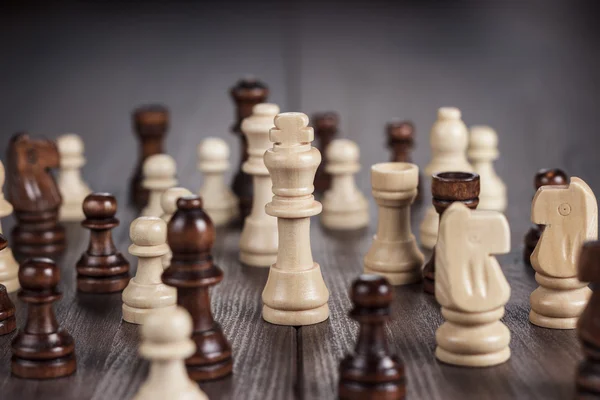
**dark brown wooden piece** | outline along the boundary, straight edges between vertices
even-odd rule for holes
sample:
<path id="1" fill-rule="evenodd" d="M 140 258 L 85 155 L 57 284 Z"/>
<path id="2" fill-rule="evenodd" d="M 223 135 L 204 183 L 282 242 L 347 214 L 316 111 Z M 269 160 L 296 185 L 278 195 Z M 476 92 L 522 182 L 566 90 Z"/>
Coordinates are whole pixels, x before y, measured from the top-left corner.
<path id="1" fill-rule="evenodd" d="M 0 335 L 4 335 L 16 330 L 15 307 L 9 297 L 5 286 L 0 283 Z M 7 247 L 8 243 L 5 237 L 0 233 L 0 251 Z"/>
<path id="2" fill-rule="evenodd" d="M 76 368 L 75 349 L 74 341 L 70 334 L 60 327 L 54 314 L 53 303 L 59 300 L 62 296 L 57 287 L 60 280 L 60 272 L 53 260 L 46 258 L 32 258 L 25 261 L 21 266 L 19 272 L 19 281 L 22 288 L 18 295 L 21 300 L 28 304 L 28 313 L 26 323 L 23 329 L 19 331 L 12 343 L 12 357 L 11 370 L 14 375 L 24 378 L 33 379 L 46 379 L 62 377 L 74 373 Z"/>
<path id="3" fill-rule="evenodd" d="M 230 89 L 230 93 L 236 107 L 235 116 L 235 121 L 231 129 L 232 133 L 238 136 L 240 143 L 240 162 L 232 183 L 232 189 L 238 198 L 239 202 L 240 216 L 242 221 L 249 215 L 252 207 L 253 191 L 253 184 L 251 176 L 242 171 L 242 164 L 248 159 L 247 140 L 241 129 L 241 124 L 243 120 L 251 115 L 254 105 L 266 102 L 269 92 L 268 87 L 260 81 L 252 77 L 248 77 L 238 81 L 235 86 Z"/>
<path id="4" fill-rule="evenodd" d="M 413 123 L 409 121 L 393 121 L 386 124 L 387 145 L 391 152 L 390 162 L 399 162 L 412 163 L 412 152 L 415 146 L 415 128 Z M 415 200 L 420 202 L 422 199 L 422 193 L 421 186 L 417 185 L 417 196 Z M 422 182 L 420 171 L 419 173 L 419 182 Z"/>
<path id="5" fill-rule="evenodd" d="M 325 168 L 327 164 L 326 151 L 327 148 L 331 142 L 338 133 L 339 117 L 337 113 L 331 111 L 315 114 L 312 119 L 312 123 L 317 141 L 317 146 L 320 152 L 321 152 L 322 160 L 317 170 L 314 181 L 315 191 L 318 193 L 323 193 L 331 187 L 331 175 L 325 172 Z"/>
<path id="6" fill-rule="evenodd" d="M 463 172 L 444 172 L 432 174 L 432 202 L 437 212 L 441 217 L 444 211 L 454 202 L 461 202 L 471 209 L 475 209 L 479 203 L 480 183 L 480 179 L 479 174 Z M 423 271 L 424 280 L 423 283 L 424 291 L 430 294 L 435 294 L 435 248 L 434 246 L 430 259 L 426 264 Z"/>
<path id="7" fill-rule="evenodd" d="M 131 202 L 139 208 L 143 207 L 148 203 L 149 191 L 142 187 L 142 169 L 144 161 L 152 155 L 163 153 L 164 151 L 163 143 L 169 127 L 169 111 L 165 106 L 154 104 L 142 106 L 134 110 L 132 114 L 133 119 L 134 131 L 140 142 L 140 149 L 138 159 L 130 186 L 130 196 Z"/>
<path id="8" fill-rule="evenodd" d="M 202 208 L 202 199 L 198 196 L 181 197 L 177 202 L 178 209 L 168 224 L 168 239 L 173 255 L 169 268 L 164 271 L 162 277 L 163 283 L 177 288 L 177 300 L 179 305 L 187 309 L 192 317 L 194 328 L 192 338 L 197 346 L 195 354 L 186 360 L 186 366 L 191 379 L 198 381 L 218 379 L 227 376 L 232 372 L 233 363 L 231 347 L 217 322 L 213 318 L 209 293 L 209 288 L 221 282 L 223 278 L 223 271 L 213 262 L 211 251 L 215 238 L 215 229 L 211 220 Z"/>
<path id="9" fill-rule="evenodd" d="M 390 306 L 394 297 L 393 289 L 387 280 L 383 276 L 363 274 L 353 282 L 350 293 L 350 297 L 354 306 L 348 315 L 353 319 L 359 322 L 360 328 L 354 353 L 345 357 L 340 364 L 339 398 L 345 400 L 358 400 L 362 399 L 383 400 L 404 399 L 406 394 L 404 367 L 399 358 L 390 352 L 385 335 L 385 323 L 389 320 Z"/>
<path id="10" fill-rule="evenodd" d="M 536 192 L 541 186 L 552 185 L 568 185 L 569 179 L 568 175 L 561 169 L 556 168 L 554 169 L 542 169 L 537 172 L 534 178 L 534 185 Z M 524 245 L 523 258 L 525 265 L 531 266 L 530 258 L 539 240 L 545 225 L 533 225 L 526 234 L 524 238 Z"/>
<path id="11" fill-rule="evenodd" d="M 119 220 L 115 218 L 117 203 L 115 197 L 107 193 L 93 193 L 84 198 L 83 209 L 86 219 L 82 222 L 82 226 L 90 230 L 89 246 L 76 264 L 77 274 L 77 287 L 79 291 L 91 293 L 109 293 L 121 291 L 126 287 L 130 279 L 129 272 L 129 263 L 117 249 L 113 243 L 111 230 L 119 225 Z"/>
<path id="12" fill-rule="evenodd" d="M 9 202 L 13 205 L 17 224 L 12 231 L 13 249 L 18 256 L 57 256 L 65 250 L 66 244 L 64 227 L 58 224 L 58 212 L 62 202 L 61 196 L 50 169 L 59 167 L 59 154 L 55 143 L 46 139 L 32 139 L 27 133 L 17 133 L 11 138 L 7 152 L 7 195 Z"/>

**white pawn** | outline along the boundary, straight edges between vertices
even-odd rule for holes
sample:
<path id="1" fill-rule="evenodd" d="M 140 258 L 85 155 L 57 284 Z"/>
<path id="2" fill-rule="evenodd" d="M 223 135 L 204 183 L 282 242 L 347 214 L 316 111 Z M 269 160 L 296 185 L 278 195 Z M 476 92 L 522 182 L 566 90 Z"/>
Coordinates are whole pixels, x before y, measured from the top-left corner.
<path id="1" fill-rule="evenodd" d="M 327 228 L 334 230 L 350 230 L 362 228 L 369 224 L 369 206 L 366 199 L 356 186 L 354 176 L 360 169 L 359 159 L 360 151 L 356 143 L 347 139 L 334 139 L 326 149 L 326 156 L 327 164 L 324 170 L 331 175 L 331 188 L 325 192 L 323 202 L 323 211 L 321 215 L 321 222 Z"/>
<path id="2" fill-rule="evenodd" d="M 209 400 L 206 395 L 188 375 L 184 360 L 195 353 L 196 344 L 190 338 L 192 331 L 192 319 L 189 314 L 184 308 L 178 306 L 170 310 L 161 310 L 148 317 L 146 322 L 141 329 L 142 343 L 139 349 L 139 354 L 151 362 L 149 375 L 136 394 L 133 400 Z"/>
<path id="3" fill-rule="evenodd" d="M 123 319 L 128 322 L 138 324 L 143 324 L 148 316 L 161 309 L 167 309 L 172 310 L 176 304 L 177 294 L 176 289 L 164 284 L 161 279 L 163 271 L 162 257 L 170 250 L 166 243 L 167 235 L 166 223 L 162 219 L 155 217 L 139 217 L 130 224 L 130 237 L 133 243 L 129 248 L 129 253 L 139 258 L 136 275 L 132 278 L 122 294 L 123 306 L 122 305 Z"/>
<path id="4" fill-rule="evenodd" d="M 148 203 L 146 207 L 142 210 L 142 216 L 151 216 L 158 217 L 162 215 L 163 211 L 161 205 L 161 197 L 164 192 L 177 184 L 176 173 L 176 164 L 174 160 L 170 155 L 164 154 L 157 154 L 149 157 L 144 161 L 143 168 L 143 177 L 142 186 L 150 191 Z"/>
<path id="5" fill-rule="evenodd" d="M 229 161 L 230 151 L 226 142 L 221 139 L 212 137 L 204 140 L 199 144 L 197 149 L 198 157 L 198 170 L 203 174 L 204 180 L 203 184 L 198 193 L 203 198 L 204 209 L 209 215 L 215 226 L 222 226 L 227 224 L 238 216 L 238 200 L 224 180 L 224 176 L 230 166 Z"/>
<path id="6" fill-rule="evenodd" d="M 0 251 L 0 283 L 5 286 L 8 293 L 17 291 L 20 287 L 18 276 L 19 265 L 15 259 L 11 249 L 8 247 Z M 0 219 L 10 215 L 13 211 L 13 207 L 5 198 L 2 190 L 5 182 L 5 170 L 4 165 L 0 161 Z M 1 223 L 0 221 L 0 234 L 3 234 Z"/>
<path id="7" fill-rule="evenodd" d="M 192 192 L 185 188 L 181 187 L 174 187 L 167 190 L 162 194 L 161 199 L 161 206 L 163 210 L 163 213 L 160 218 L 168 224 L 173 215 L 177 210 L 177 200 L 182 197 L 191 196 Z M 172 253 L 169 247 L 169 251 L 163 256 L 163 267 L 166 268 L 169 266 L 172 257 Z"/>
<path id="8" fill-rule="evenodd" d="M 85 218 L 82 206 L 83 201 L 87 195 L 91 193 L 91 189 L 88 186 L 82 179 L 80 170 L 84 166 L 86 161 L 83 155 L 84 151 L 84 144 L 81 138 L 75 134 L 66 134 L 58 137 L 56 141 L 60 157 L 60 168 L 58 176 L 57 183 L 62 199 L 62 204 L 60 210 L 59 217 L 60 221 L 81 221 Z"/>
<path id="9" fill-rule="evenodd" d="M 495 172 L 492 161 L 498 159 L 498 140 L 496 132 L 490 127 L 486 126 L 472 126 L 470 132 L 470 139 L 468 152 L 468 156 L 471 161 L 474 171 L 480 175 L 480 188 L 479 203 L 477 209 L 482 210 L 489 210 L 503 212 L 506 208 L 507 202 L 505 185 Z"/>
<path id="10" fill-rule="evenodd" d="M 458 108 L 450 107 L 443 107 L 438 109 L 437 119 L 432 128 L 430 134 L 430 143 L 432 156 L 431 162 L 425 167 L 425 173 L 431 178 L 433 174 L 441 172 L 473 172 L 473 169 L 467 160 L 466 155 L 469 140 L 467 128 L 461 118 L 461 113 Z M 439 216 L 432 204 L 427 210 L 423 221 L 420 226 L 420 237 L 422 246 L 430 249 L 434 247 L 437 240 L 439 221 Z"/>

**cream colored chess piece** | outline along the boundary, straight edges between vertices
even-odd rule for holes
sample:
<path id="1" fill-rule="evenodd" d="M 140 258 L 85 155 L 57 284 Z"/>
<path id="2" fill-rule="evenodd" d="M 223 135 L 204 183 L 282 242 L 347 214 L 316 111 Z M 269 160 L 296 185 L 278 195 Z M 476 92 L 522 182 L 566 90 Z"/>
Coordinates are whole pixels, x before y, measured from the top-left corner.
<path id="1" fill-rule="evenodd" d="M 146 322 L 141 329 L 142 343 L 139 349 L 139 354 L 151 362 L 149 374 L 146 380 L 132 400 L 209 400 L 206 395 L 188 375 L 184 360 L 194 354 L 196 347 L 194 341 L 190 339 L 192 331 L 192 319 L 189 314 L 184 308 L 177 306 L 170 310 L 160 310 L 148 317 Z"/>
<path id="2" fill-rule="evenodd" d="M 313 261 L 310 240 L 310 217 L 320 213 L 323 206 L 313 197 L 315 172 L 321 161 L 321 156 L 318 150 L 310 145 L 314 138 L 313 128 L 308 127 L 308 117 L 301 113 L 281 113 L 274 118 L 275 127 L 270 132 L 270 140 L 275 144 L 264 154 L 264 160 L 272 178 L 274 195 L 271 202 L 266 205 L 267 214 L 277 217 L 279 242 L 276 264 L 271 266 L 268 279 L 262 295 L 263 305 L 263 319 L 274 324 L 295 326 L 314 324 L 326 320 L 329 316 L 328 298 L 329 293 L 322 276 L 319 264 Z"/>
<path id="3" fill-rule="evenodd" d="M 414 236 L 411 231 L 410 214 L 410 207 L 416 197 L 419 174 L 418 166 L 408 163 L 390 162 L 377 164 L 371 166 L 371 175 L 372 193 L 378 205 L 378 228 L 372 244 L 364 259 L 365 273 L 382 275 L 393 285 L 403 285 L 421 281 L 422 277 L 421 267 L 425 258 L 419 249 Z"/>
<path id="4" fill-rule="evenodd" d="M 19 265 L 15 259 L 11 249 L 8 247 L 0 251 L 0 283 L 5 286 L 8 293 L 17 291 L 20 287 L 18 276 Z M 0 219 L 10 215 L 13 211 L 13 207 L 5 198 L 2 190 L 5 182 L 5 169 L 3 163 L 0 161 Z M 0 234 L 3 234 L 1 223 L 0 221 Z"/>
<path id="5" fill-rule="evenodd" d="M 497 365 L 510 359 L 510 330 L 499 320 L 503 317 L 510 294 L 510 287 L 494 255 L 508 253 L 510 249 L 510 231 L 508 222 L 502 213 L 491 211 L 471 210 L 462 203 L 456 202 L 447 209 L 442 216 L 436 249 L 435 296 L 442 308 L 442 314 L 446 321 L 436 331 L 437 347 L 435 353 L 438 359 L 449 364 L 472 367 L 483 367 Z"/>
<path id="6" fill-rule="evenodd" d="M 240 261 L 246 265 L 260 267 L 268 267 L 276 262 L 278 245 L 277 219 L 265 213 L 265 205 L 271 200 L 272 194 L 271 188 L 272 182 L 268 170 L 265 165 L 263 157 L 265 152 L 271 145 L 269 138 L 269 131 L 274 125 L 274 118 L 279 112 L 279 107 L 274 104 L 263 103 L 254 106 L 252 115 L 242 121 L 241 129 L 247 139 L 248 145 L 248 158 L 242 167 L 243 171 L 252 176 L 254 193 L 251 214 L 245 219 L 240 241 Z"/>
<path id="7" fill-rule="evenodd" d="M 181 187 L 174 187 L 169 189 L 168 189 L 162 194 L 161 199 L 161 206 L 163 213 L 160 218 L 168 224 L 168 223 L 173 215 L 177 210 L 176 204 L 178 199 L 182 197 L 189 196 L 193 195 L 192 192 L 185 188 Z M 168 252 L 163 256 L 162 260 L 164 269 L 167 268 L 170 264 L 172 253 L 169 247 Z"/>
<path id="8" fill-rule="evenodd" d="M 496 132 L 491 128 L 487 126 L 473 126 L 470 130 L 469 148 L 467 153 L 475 172 L 480 175 L 480 188 L 479 203 L 477 209 L 482 210 L 490 210 L 504 212 L 507 204 L 506 186 L 498 176 L 495 171 L 492 162 L 498 158 L 498 140 Z"/>
<path id="9" fill-rule="evenodd" d="M 238 200 L 224 180 L 224 175 L 229 168 L 229 161 L 230 151 L 226 142 L 218 138 L 207 138 L 200 143 L 197 148 L 198 158 L 198 170 L 203 174 L 204 182 L 198 193 L 203 198 L 204 209 L 209 215 L 215 226 L 222 226 L 227 224 L 238 217 L 239 212 L 238 205 Z"/>
<path id="10" fill-rule="evenodd" d="M 56 141 L 60 157 L 60 168 L 57 181 L 57 184 L 62 197 L 62 203 L 59 214 L 60 221 L 81 221 L 85 218 L 82 207 L 83 200 L 92 191 L 82 179 L 80 169 L 85 165 L 84 150 L 84 146 L 83 142 L 79 136 L 75 134 L 66 134 L 60 136 Z"/>
<path id="11" fill-rule="evenodd" d="M 432 159 L 425 169 L 425 173 L 431 178 L 434 173 L 445 172 L 473 172 L 473 168 L 468 162 L 466 158 L 466 152 L 468 145 L 468 132 L 464 123 L 461 118 L 461 113 L 459 109 L 451 107 L 443 107 L 438 110 L 437 120 L 434 124 L 430 133 L 430 143 L 432 154 Z M 427 210 L 423 221 L 420 226 L 420 238 L 422 246 L 430 249 L 434 247 L 436 242 L 439 223 L 439 216 L 431 204 Z"/>
<path id="12" fill-rule="evenodd" d="M 321 222 L 326 228 L 334 230 L 351 230 L 363 228 L 369 224 L 369 206 L 366 199 L 356 186 L 354 176 L 360 169 L 359 163 L 360 151 L 355 142 L 347 139 L 334 139 L 326 149 L 326 156 L 327 164 L 324 169 L 331 177 L 331 188 L 325 192 L 323 202 L 323 212 L 321 216 Z"/>
<path id="13" fill-rule="evenodd" d="M 170 155 L 164 154 L 157 154 L 149 157 L 144 161 L 143 168 L 143 177 L 142 186 L 150 191 L 148 203 L 142 212 L 141 216 L 151 216 L 158 217 L 162 215 L 163 211 L 161 205 L 161 197 L 164 192 L 177 184 L 176 173 L 176 164 L 174 160 Z"/>
<path id="14" fill-rule="evenodd" d="M 593 192 L 583 180 L 573 177 L 568 186 L 543 186 L 538 189 L 532 203 L 531 219 L 533 223 L 546 226 L 531 256 L 531 263 L 536 272 L 535 279 L 540 286 L 532 292 L 530 298 L 531 310 L 529 318 L 532 323 L 541 327 L 557 329 L 574 329 L 579 318 L 592 292 L 586 284 L 577 279 L 577 258 L 584 242 L 598 239 L 598 212 L 596 199 Z"/>
<path id="15" fill-rule="evenodd" d="M 122 294 L 123 306 L 122 305 L 123 320 L 137 324 L 143 324 L 148 316 L 161 309 L 173 309 L 176 304 L 177 294 L 176 289 L 162 283 L 161 276 L 163 272 L 162 259 L 169 249 L 166 243 L 167 235 L 167 225 L 162 219 L 155 217 L 139 217 L 130 224 L 130 237 L 133 243 L 129 248 L 129 253 L 139 258 L 136 275 L 132 278 Z"/>

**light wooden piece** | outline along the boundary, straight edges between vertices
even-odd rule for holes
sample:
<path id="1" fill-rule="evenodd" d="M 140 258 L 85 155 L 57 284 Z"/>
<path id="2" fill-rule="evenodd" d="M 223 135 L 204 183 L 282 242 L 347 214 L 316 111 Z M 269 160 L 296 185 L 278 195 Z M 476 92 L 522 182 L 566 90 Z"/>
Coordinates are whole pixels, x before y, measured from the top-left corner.
<path id="1" fill-rule="evenodd" d="M 592 292 L 584 282 L 579 281 L 577 274 L 577 259 L 583 244 L 587 241 L 596 240 L 598 236 L 598 211 L 596 198 L 588 185 L 580 178 L 572 177 L 568 186 L 543 186 L 538 189 L 532 202 L 531 219 L 533 223 L 546 226 L 531 256 L 531 263 L 536 272 L 535 278 L 540 286 L 530 295 L 531 311 L 529 317 L 530 322 L 541 327 L 556 329 L 575 329 L 578 320 Z"/>
<path id="2" fill-rule="evenodd" d="M 195 382 L 190 379 L 186 370 L 184 359 L 194 354 L 195 350 L 195 343 L 190 338 L 192 331 L 192 320 L 189 314 L 184 308 L 178 306 L 170 310 L 160 310 L 148 317 L 146 322 L 141 329 L 142 343 L 139 349 L 140 355 L 151 362 L 149 374 L 146 380 L 142 385 L 133 399 L 138 400 L 209 400 L 206 395 Z"/>
<path id="3" fill-rule="evenodd" d="M 430 180 L 433 173 L 446 172 L 473 172 L 473 168 L 467 160 L 466 155 L 469 140 L 467 128 L 461 118 L 461 113 L 458 108 L 450 107 L 443 107 L 438 109 L 437 119 L 432 128 L 430 134 L 430 144 L 432 156 L 431 161 L 424 170 Z M 433 206 L 429 206 L 427 210 L 423 221 L 420 226 L 420 237 L 421 245 L 426 248 L 432 249 L 436 244 L 439 222 L 439 216 Z"/>
<path id="4" fill-rule="evenodd" d="M 191 196 L 194 194 L 187 189 L 182 187 L 174 187 L 169 189 L 168 189 L 162 194 L 161 199 L 161 207 L 164 213 L 159 217 L 167 223 L 168 223 L 173 215 L 177 210 L 177 200 L 182 197 Z M 163 267 L 166 269 L 169 265 L 172 257 L 172 253 L 169 247 L 167 254 L 166 252 L 162 259 Z"/>
<path id="5" fill-rule="evenodd" d="M 56 141 L 60 157 L 60 168 L 58 173 L 57 184 L 62 197 L 62 204 L 59 213 L 59 220 L 68 222 L 81 221 L 85 218 L 82 207 L 83 201 L 87 195 L 91 193 L 91 189 L 83 180 L 81 176 L 81 168 L 85 165 L 86 161 L 84 157 L 84 144 L 81 138 L 75 134 L 66 134 L 58 137 Z"/>
<path id="6" fill-rule="evenodd" d="M 467 153 L 475 172 L 480 175 L 480 192 L 478 209 L 483 210 L 490 210 L 504 212 L 506 208 L 507 202 L 506 186 L 496 173 L 493 166 L 493 161 L 497 159 L 499 155 L 498 150 L 498 138 L 496 133 L 490 126 L 472 126 L 470 132 L 469 147 Z"/>
<path id="7" fill-rule="evenodd" d="M 378 228 L 372 244 L 364 259 L 365 273 L 381 275 L 387 278 L 392 285 L 401 285 L 419 282 L 422 278 L 421 267 L 425 258 L 419 249 L 415 238 L 411 231 L 410 214 L 410 207 L 417 195 L 417 189 L 419 178 L 419 170 L 417 166 L 410 163 L 390 162 L 377 164 L 371 166 L 371 175 L 372 193 L 378 205 Z"/>
<path id="8" fill-rule="evenodd" d="M 122 294 L 123 306 L 122 305 L 123 320 L 130 323 L 143 324 L 147 318 L 158 310 L 165 309 L 173 309 L 176 304 L 177 296 L 176 289 L 166 285 L 162 282 L 161 277 L 163 270 L 162 258 L 170 250 L 166 243 L 167 233 L 166 223 L 162 219 L 155 217 L 141 217 L 134 220 L 130 226 L 130 236 L 132 243 L 129 247 L 129 253 L 139 258 L 136 275 L 129 282 Z"/>
<path id="9" fill-rule="evenodd" d="M 454 202 L 442 215 L 436 251 L 435 294 L 437 300 L 442 307 L 442 314 L 446 321 L 436 330 L 436 356 L 439 360 L 449 364 L 470 367 L 483 367 L 497 365 L 510 359 L 510 331 L 499 319 L 503 317 L 510 294 L 510 287 L 494 255 L 508 253 L 510 249 L 510 229 L 505 216 L 499 212 L 472 210 L 462 203 Z"/>
<path id="10" fill-rule="evenodd" d="M 274 194 L 271 202 L 266 205 L 266 213 L 277 218 L 279 243 L 276 263 L 271 266 L 268 279 L 262 295 L 263 305 L 262 315 L 265 320 L 274 324 L 295 326 L 315 324 L 325 320 L 330 316 L 328 303 L 329 293 L 322 276 L 319 264 L 313 261 L 310 240 L 310 217 L 321 213 L 322 207 L 312 194 L 314 190 L 313 184 L 316 171 L 321 159 L 319 151 L 310 145 L 314 138 L 313 128 L 308 127 L 309 119 L 304 113 L 281 113 L 274 118 L 275 128 L 270 130 L 270 140 L 275 143 L 264 155 L 265 164 L 269 171 L 273 182 L 272 190 Z"/>
<path id="11" fill-rule="evenodd" d="M 354 176 L 360 169 L 359 159 L 360 151 L 356 143 L 347 139 L 335 139 L 326 147 L 326 160 L 325 173 L 331 175 L 331 188 L 325 192 L 323 200 L 323 211 L 321 215 L 321 222 L 326 228 L 334 230 L 353 230 L 366 227 L 369 222 L 369 206 L 367 201 L 356 185 Z"/>
<path id="12" fill-rule="evenodd" d="M 238 203 L 238 199 L 225 182 L 224 177 L 230 166 L 229 161 L 230 151 L 226 142 L 221 139 L 212 137 L 204 139 L 197 147 L 198 162 L 197 168 L 203 175 L 203 184 L 197 193 L 203 198 L 204 209 L 209 215 L 215 226 L 223 226 L 236 219 L 239 214 Z"/>
<path id="13" fill-rule="evenodd" d="M 279 112 L 279 107 L 274 104 L 263 103 L 254 106 L 252 115 L 242 121 L 241 129 L 247 139 L 248 147 L 248 158 L 241 168 L 243 172 L 252 176 L 253 184 L 253 196 L 251 213 L 245 220 L 240 239 L 240 261 L 246 265 L 258 267 L 268 267 L 276 262 L 278 245 L 277 219 L 265 213 L 265 205 L 271 200 L 272 194 L 271 188 L 272 184 L 271 178 L 263 157 L 265 152 L 271 145 L 269 138 L 269 130 L 274 127 L 274 118 Z"/>
<path id="14" fill-rule="evenodd" d="M 0 283 L 6 287 L 6 291 L 9 293 L 17 291 L 20 287 L 18 276 L 19 265 L 15 259 L 10 247 L 6 246 L 4 249 L 0 250 Z M 3 234 L 1 219 L 10 215 L 13 213 L 13 206 L 4 198 L 3 188 L 5 181 L 5 169 L 3 163 L 0 161 L 0 235 Z"/>
<path id="15" fill-rule="evenodd" d="M 147 216 L 160 217 L 163 213 L 161 205 L 161 196 L 166 190 L 175 186 L 178 182 L 176 178 L 176 164 L 174 159 L 168 154 L 156 154 L 149 157 L 144 161 L 142 170 L 143 174 L 142 188 L 149 190 L 149 197 L 147 206 L 142 211 L 141 216 Z"/>

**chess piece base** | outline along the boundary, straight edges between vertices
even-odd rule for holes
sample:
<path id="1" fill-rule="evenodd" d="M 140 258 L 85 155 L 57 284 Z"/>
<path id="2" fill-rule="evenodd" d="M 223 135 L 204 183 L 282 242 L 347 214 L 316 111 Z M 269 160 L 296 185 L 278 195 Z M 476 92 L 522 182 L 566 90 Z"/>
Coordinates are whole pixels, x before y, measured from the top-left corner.
<path id="1" fill-rule="evenodd" d="M 84 253 L 76 265 L 77 273 L 77 289 L 82 292 L 91 293 L 111 293 L 121 291 L 128 285 L 130 279 L 129 272 L 129 265 L 125 258 L 120 253 L 107 256 L 95 256 Z"/>
<path id="2" fill-rule="evenodd" d="M 367 399 L 388 400 L 404 400 L 406 397 L 406 390 L 401 383 L 395 384 L 392 382 L 384 382 L 377 384 L 370 383 L 360 384 L 356 382 L 347 382 L 341 381 L 338 388 L 338 395 L 340 400 L 363 400 Z"/>
<path id="3" fill-rule="evenodd" d="M 539 314 L 534 311 L 530 311 L 529 318 L 530 322 L 535 325 L 540 327 L 552 329 L 559 329 L 566 330 L 575 329 L 578 321 L 580 317 L 562 318 L 555 318 L 544 316 Z"/>
<path id="4" fill-rule="evenodd" d="M 169 309 L 174 310 L 176 307 L 175 303 L 174 305 L 157 308 L 139 308 L 133 307 L 123 304 L 122 307 L 122 319 L 129 323 L 143 325 L 147 317 L 158 310 L 167 310 Z"/>
<path id="5" fill-rule="evenodd" d="M 81 203 L 73 203 L 65 204 L 60 208 L 59 215 L 59 221 L 64 222 L 82 222 L 85 218 L 82 207 L 83 199 Z"/>
<path id="6" fill-rule="evenodd" d="M 253 253 L 245 251 L 240 251 L 240 255 L 239 259 L 242 264 L 253 267 L 264 267 L 266 268 L 275 263 L 277 256 L 276 252 L 273 254 L 261 254 Z"/>
<path id="7" fill-rule="evenodd" d="M 575 329 L 579 318 L 585 307 L 592 293 L 585 283 L 580 282 L 577 278 L 553 278 L 537 273 L 535 276 L 537 282 L 542 285 L 532 292 L 530 298 L 531 310 L 529 316 L 530 322 L 541 327 L 553 329 Z"/>
<path id="8" fill-rule="evenodd" d="M 293 311 L 277 310 L 264 305 L 263 306 L 262 315 L 264 320 L 270 323 L 278 325 L 298 326 L 313 325 L 324 321 L 329 318 L 329 308 L 327 304 L 309 310 Z"/>
<path id="9" fill-rule="evenodd" d="M 331 230 L 359 230 L 369 225 L 369 217 L 368 208 L 364 208 L 356 210 L 338 211 L 340 212 L 329 211 L 324 207 L 321 216 L 321 222 L 324 227 Z"/>
<path id="10" fill-rule="evenodd" d="M 16 328 L 16 320 L 14 316 L 12 316 L 4 320 L 0 320 L 0 335 L 4 335 L 14 331 Z"/>
<path id="11" fill-rule="evenodd" d="M 138 392 L 132 400 L 162 400 L 166 399 L 183 400 L 209 400 L 207 396 L 200 390 L 195 382 L 190 382 L 190 384 L 183 385 L 179 385 L 175 388 L 170 385 L 166 385 L 161 382 L 157 382 L 162 386 L 158 386 L 157 383 L 147 381 L 142 386 Z"/>
<path id="12" fill-rule="evenodd" d="M 427 210 L 423 221 L 420 226 L 420 238 L 421 244 L 424 248 L 431 249 L 434 247 L 437 241 L 438 230 L 439 228 L 439 216 L 435 210 L 436 209 L 432 206 L 427 209 Z"/>
<path id="13" fill-rule="evenodd" d="M 380 275 L 385 277 L 395 286 L 420 282 L 422 278 L 421 266 L 422 266 L 424 259 L 422 254 L 418 248 L 413 235 L 410 240 L 402 242 L 396 241 L 392 242 L 379 240 L 376 235 L 372 245 L 364 259 L 365 273 Z"/>
<path id="14" fill-rule="evenodd" d="M 207 381 L 219 379 L 227 376 L 231 374 L 233 369 L 233 362 L 231 356 L 231 352 L 230 350 L 225 358 L 218 360 L 212 360 L 208 358 L 199 358 L 194 355 L 186 360 L 186 367 L 190 378 L 195 381 Z M 203 338 L 206 335 L 210 336 L 210 332 L 204 332 L 200 334 Z"/>
<path id="15" fill-rule="evenodd" d="M 42 361 L 36 360 L 29 360 L 20 358 L 13 356 L 11 364 L 11 370 L 12 374 L 18 377 L 28 379 L 50 379 L 62 377 L 70 375 L 74 373 L 76 369 L 76 362 L 75 355 L 72 353 L 64 357 L 52 360 L 46 360 Z"/>
<path id="16" fill-rule="evenodd" d="M 501 364 L 507 361 L 510 357 L 511 353 L 509 348 L 506 348 L 500 351 L 494 353 L 478 355 L 471 355 L 453 354 L 437 346 L 435 353 L 436 358 L 444 363 L 458 366 L 471 367 L 489 367 Z"/>

